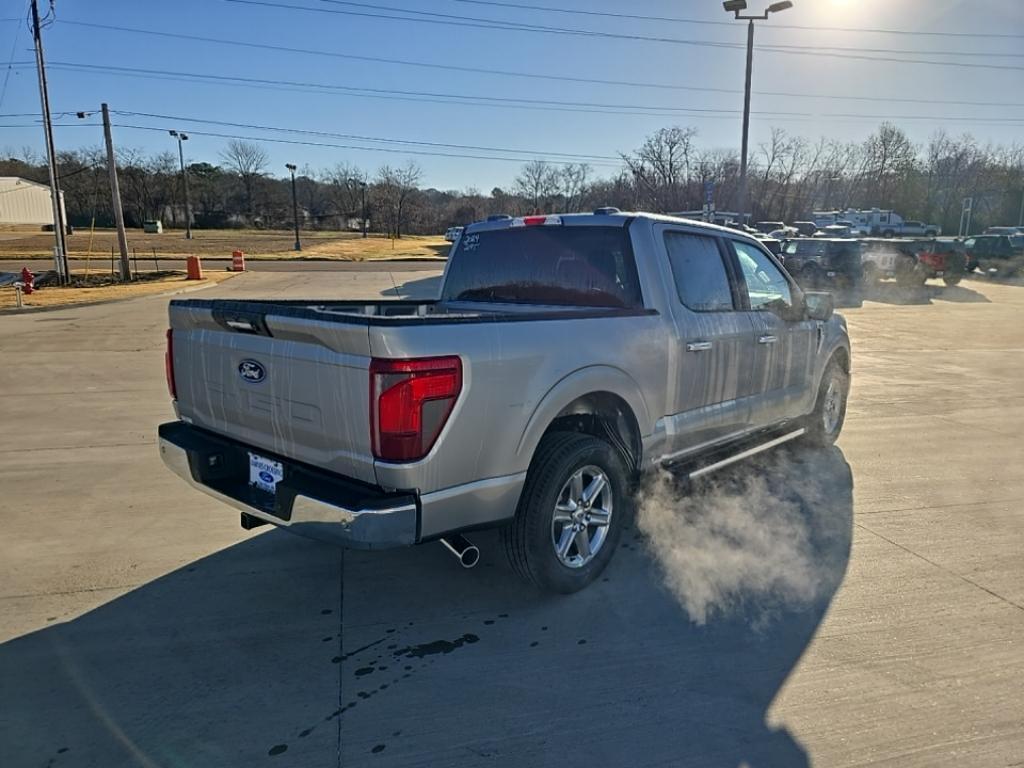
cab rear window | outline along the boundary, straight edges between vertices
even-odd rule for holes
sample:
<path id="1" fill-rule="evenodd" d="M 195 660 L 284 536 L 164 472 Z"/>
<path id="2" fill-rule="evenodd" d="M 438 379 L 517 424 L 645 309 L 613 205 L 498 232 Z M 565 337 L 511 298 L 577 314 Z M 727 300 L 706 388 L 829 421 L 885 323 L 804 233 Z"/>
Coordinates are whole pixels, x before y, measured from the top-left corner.
<path id="1" fill-rule="evenodd" d="M 602 226 L 557 226 L 517 227 L 464 234 L 451 258 L 442 300 L 546 305 L 621 308 L 641 308 L 642 301 L 634 258 L 627 228 Z"/>

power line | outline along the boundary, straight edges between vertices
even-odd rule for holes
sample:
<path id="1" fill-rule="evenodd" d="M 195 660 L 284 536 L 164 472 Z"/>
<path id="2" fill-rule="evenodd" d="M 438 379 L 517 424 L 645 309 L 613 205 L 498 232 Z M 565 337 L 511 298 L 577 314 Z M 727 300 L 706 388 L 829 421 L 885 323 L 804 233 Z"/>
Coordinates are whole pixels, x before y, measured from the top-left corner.
<path id="1" fill-rule="evenodd" d="M 268 86 L 304 92 L 340 91 L 341 95 L 375 98 L 436 102 L 440 103 L 525 109 L 620 114 L 640 114 L 646 116 L 731 119 L 738 113 L 735 109 L 679 108 L 646 105 L 609 104 L 594 102 L 566 102 L 524 98 L 481 96 L 465 94 L 379 89 L 365 89 L 338 85 L 161 70 L 51 62 L 51 68 L 90 71 L 109 71 L 113 74 L 162 79 L 179 79 L 185 82 L 211 82 L 217 84 L 246 85 L 263 88 Z M 980 118 L 976 116 L 903 115 L 895 114 L 829 113 L 771 111 L 753 113 L 769 119 L 807 121 L 823 119 L 917 120 L 960 122 L 1000 125 L 1016 125 L 1024 123 L 1024 117 Z M 414 144 L 418 142 L 344 134 L 329 134 L 334 138 Z M 489 151 L 494 148 L 453 145 L 451 147 Z M 246 124 L 233 124 L 233 127 L 251 127 Z M 641 112 L 623 111 L 631 109 L 646 110 Z"/>
<path id="2" fill-rule="evenodd" d="M 63 19 L 58 23 L 109 31 L 152 36 L 297 54 L 439 70 L 553 81 L 685 91 L 731 94 L 742 93 L 738 90 L 729 89 L 578 77 L 463 66 L 408 60 L 356 55 L 330 51 L 184 34 L 162 31 Z M 966 106 L 1020 107 L 1024 104 L 976 101 L 860 96 L 840 94 L 813 94 L 790 92 L 759 91 L 759 95 L 772 96 L 872 102 L 883 103 L 912 103 Z"/>
<path id="3" fill-rule="evenodd" d="M 498 30 L 660 43 L 715 48 L 737 49 L 744 46 L 735 43 L 620 33 L 574 28 L 547 26 L 413 10 L 384 6 L 375 6 L 343 0 L 320 0 L 335 5 L 372 8 L 408 15 L 398 16 L 377 12 L 346 10 L 285 4 L 263 0 L 225 0 L 231 3 L 299 11 L 336 14 L 396 21 Z M 758 50 L 795 55 L 806 55 L 887 63 L 901 63 L 1012 71 L 1024 71 L 1024 66 L 966 63 L 863 55 L 860 48 L 832 48 L 805 46 L 759 45 Z M 934 51 L 910 51 L 895 49 L 866 49 L 871 52 L 916 55 L 1002 56 L 1002 54 Z M 1024 54 L 1006 54 L 1007 57 L 1024 57 Z"/>
<path id="4" fill-rule="evenodd" d="M 530 110 L 608 114 L 631 114 L 644 116 L 697 118 L 702 117 L 733 118 L 739 110 L 673 107 L 654 105 L 624 105 L 595 102 L 570 102 L 525 98 L 486 96 L 452 93 L 363 88 L 359 87 L 233 76 L 228 76 L 122 67 L 51 62 L 53 68 L 87 72 L 104 71 L 111 74 L 192 82 L 210 81 L 214 83 L 268 87 L 317 93 L 336 91 L 341 95 L 360 97 L 475 106 L 499 107 Z M 760 116 L 811 119 L 815 114 L 796 112 L 755 112 Z"/>
<path id="5" fill-rule="evenodd" d="M 526 149 L 470 145 L 375 137 L 362 135 L 337 133 L 313 130 L 281 127 L 161 114 L 118 110 L 111 110 L 113 114 L 124 116 L 153 118 L 190 123 L 214 125 L 236 128 L 262 130 L 350 140 L 455 149 L 525 155 L 536 157 L 541 155 L 562 157 L 577 160 L 619 160 L 618 156 L 593 155 Z"/>
<path id="6" fill-rule="evenodd" d="M 487 160 L 522 163 L 524 158 L 517 158 L 469 154 L 444 153 L 421 150 L 407 150 L 382 147 L 367 147 L 306 140 L 273 138 L 196 130 L 191 130 L 189 135 L 260 142 L 352 150 L 358 151 L 381 152 L 390 154 L 417 155 L 465 159 Z M 113 123 L 114 127 L 146 131 L 165 132 L 166 128 L 119 123 Z M 596 162 L 591 164 L 606 167 L 619 167 L 619 165 L 607 162 Z M 567 165 L 568 161 L 547 161 L 553 165 Z"/>
<path id="7" fill-rule="evenodd" d="M 575 15 L 685 24 L 723 26 L 735 26 L 735 21 L 720 21 L 664 16 L 658 16 L 578 9 L 572 9 L 489 0 L 454 0 L 454 2 L 519 10 L 530 10 Z M 862 33 L 932 37 L 1024 39 L 1023 34 L 996 33 L 990 32 L 980 33 L 929 31 L 897 29 L 835 27 L 779 24 L 774 22 L 768 28 L 775 29 L 853 33 Z"/>

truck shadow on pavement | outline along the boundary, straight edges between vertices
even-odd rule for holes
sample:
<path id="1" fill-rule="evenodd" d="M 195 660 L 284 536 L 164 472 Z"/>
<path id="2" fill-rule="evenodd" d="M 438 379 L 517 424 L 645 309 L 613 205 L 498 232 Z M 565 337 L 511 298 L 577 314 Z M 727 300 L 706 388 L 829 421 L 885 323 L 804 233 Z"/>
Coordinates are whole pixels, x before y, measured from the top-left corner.
<path id="1" fill-rule="evenodd" d="M 382 553 L 346 553 L 341 701 L 343 765 L 360 765 L 374 757 L 374 765 L 641 766 L 796 766 L 809 764 L 804 749 L 786 729 L 767 723 L 767 710 L 813 637 L 847 568 L 852 528 L 852 473 L 839 449 L 823 453 L 793 450 L 741 465 L 690 491 L 684 502 L 691 522 L 673 530 L 681 537 L 677 548 L 700 546 L 693 559 L 704 564 L 679 570 L 651 538 L 666 531 L 642 522 L 628 530 L 604 577 L 571 597 L 543 595 L 518 580 L 506 566 L 496 533 L 471 536 L 484 553 L 479 568 L 465 573 L 439 545 Z M 788 536 L 794 524 L 806 534 L 815 583 L 813 593 L 798 600 L 765 589 L 787 548 L 761 571 L 748 552 L 737 560 L 737 549 L 751 544 L 740 518 Z M 707 542 L 700 512 L 731 514 L 716 543 Z M 691 590 L 712 596 L 712 604 L 693 605 Z M 706 610 L 706 623 L 697 625 L 686 611 Z M 743 518 L 742 494 L 749 492 L 753 509 Z M 786 527 L 777 518 L 790 514 Z M 736 568 L 747 569 L 737 582 Z"/>
<path id="2" fill-rule="evenodd" d="M 0 742 L 6 766 L 212 765 L 565 766 L 797 766 L 809 763 L 804 749 L 786 728 L 768 723 L 767 710 L 809 645 L 846 571 L 852 527 L 852 473 L 839 449 L 812 455 L 796 450 L 735 468 L 713 484 L 693 489 L 686 503 L 710 509 L 754 476 L 805 520 L 820 580 L 814 598 L 795 604 L 753 592 L 711 610 L 704 625 L 693 622 L 649 539 L 634 526 L 629 529 L 603 578 L 575 596 L 546 596 L 517 580 L 504 563 L 495 532 L 473 536 L 484 554 L 480 567 L 464 572 L 439 544 L 385 552 L 344 552 L 272 530 L 200 559 L 75 618 L 0 644 Z"/>

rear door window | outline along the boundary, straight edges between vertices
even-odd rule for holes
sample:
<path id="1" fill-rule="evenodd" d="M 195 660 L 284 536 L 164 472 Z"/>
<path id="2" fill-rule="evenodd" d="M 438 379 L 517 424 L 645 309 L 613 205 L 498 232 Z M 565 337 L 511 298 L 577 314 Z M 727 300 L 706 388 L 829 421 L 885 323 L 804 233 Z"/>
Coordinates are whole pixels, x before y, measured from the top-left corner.
<path id="1" fill-rule="evenodd" d="M 538 225 L 463 233 L 452 255 L 442 300 L 565 306 L 580 306 L 618 308 L 641 308 L 642 297 L 627 227 L 592 226 Z"/>
<path id="2" fill-rule="evenodd" d="M 732 289 L 720 249 L 715 238 L 681 232 L 667 231 L 664 236 L 667 251 L 677 293 L 682 304 L 693 311 L 704 312 L 732 311 L 734 307 Z"/>

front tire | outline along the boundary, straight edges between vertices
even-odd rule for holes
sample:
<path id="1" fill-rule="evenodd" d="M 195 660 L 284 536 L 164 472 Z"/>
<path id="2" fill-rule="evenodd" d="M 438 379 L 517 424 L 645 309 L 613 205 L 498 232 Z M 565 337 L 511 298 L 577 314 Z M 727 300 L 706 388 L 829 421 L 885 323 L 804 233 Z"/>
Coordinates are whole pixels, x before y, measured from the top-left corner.
<path id="1" fill-rule="evenodd" d="M 947 275 L 942 278 L 946 286 L 954 286 L 960 283 L 962 279 L 962 275 L 956 274 L 958 275 Z"/>
<path id="2" fill-rule="evenodd" d="M 545 591 L 567 594 L 580 590 L 597 578 L 611 560 L 624 527 L 633 512 L 629 475 L 622 457 L 610 444 L 590 435 L 571 432 L 552 432 L 542 439 L 531 464 L 515 517 L 502 533 L 506 554 L 513 569 L 521 576 Z"/>
<path id="3" fill-rule="evenodd" d="M 808 418 L 805 438 L 812 444 L 822 447 L 828 447 L 834 444 L 841 432 L 845 422 L 850 380 L 849 376 L 834 357 L 829 362 L 821 381 L 814 410 Z"/>

